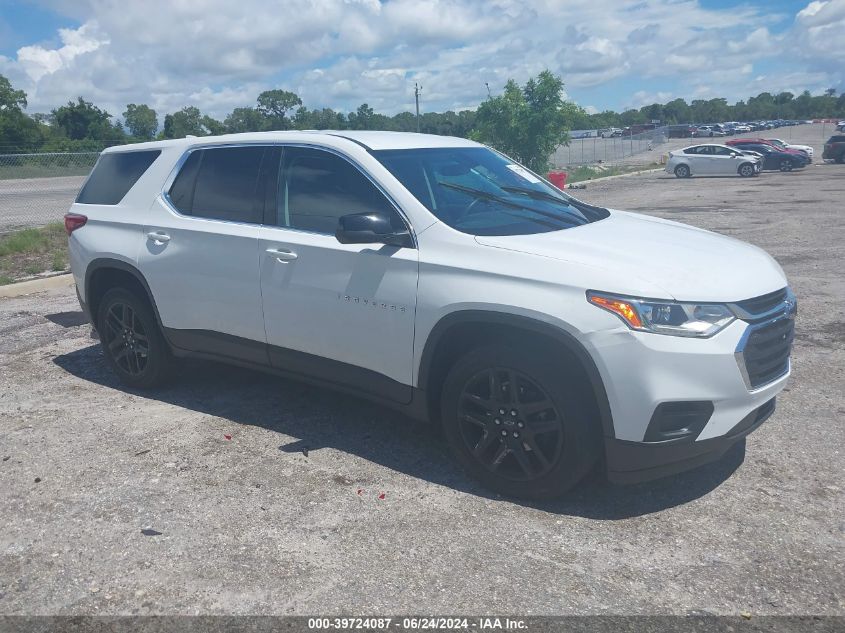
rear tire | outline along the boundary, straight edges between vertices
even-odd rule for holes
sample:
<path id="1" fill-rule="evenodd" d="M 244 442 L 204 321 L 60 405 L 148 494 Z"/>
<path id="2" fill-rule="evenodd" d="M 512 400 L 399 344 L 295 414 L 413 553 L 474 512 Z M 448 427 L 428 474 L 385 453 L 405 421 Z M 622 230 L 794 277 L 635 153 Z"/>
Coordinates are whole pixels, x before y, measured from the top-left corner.
<path id="1" fill-rule="evenodd" d="M 787 172 L 792 171 L 793 167 L 792 162 L 786 159 L 782 159 L 779 165 L 779 168 L 781 172 Z"/>
<path id="2" fill-rule="evenodd" d="M 756 171 L 753 165 L 746 163 L 747 164 L 742 164 L 739 168 L 738 172 L 741 177 L 751 177 L 755 175 Z"/>
<path id="3" fill-rule="evenodd" d="M 601 436 L 598 422 L 590 419 L 580 381 L 571 379 L 566 365 L 538 345 L 519 348 L 506 345 L 492 345 L 471 351 L 455 363 L 447 376 L 441 398 L 441 417 L 444 433 L 457 459 L 466 471 L 488 488 L 507 496 L 535 499 L 557 498 L 575 486 L 596 463 L 600 454 Z"/>
<path id="4" fill-rule="evenodd" d="M 845 153 L 841 154 L 835 158 L 835 162 L 839 164 L 841 164 L 845 163 Z"/>
<path id="5" fill-rule="evenodd" d="M 690 177 L 691 173 L 689 167 L 686 165 L 677 165 L 674 171 L 676 177 L 681 178 L 686 178 Z"/>
<path id="6" fill-rule="evenodd" d="M 106 361 L 122 383 L 132 388 L 147 389 L 163 384 L 170 377 L 173 361 L 168 345 L 162 334 L 152 309 L 147 301 L 124 288 L 112 288 L 106 292 L 100 302 L 96 323 Z"/>

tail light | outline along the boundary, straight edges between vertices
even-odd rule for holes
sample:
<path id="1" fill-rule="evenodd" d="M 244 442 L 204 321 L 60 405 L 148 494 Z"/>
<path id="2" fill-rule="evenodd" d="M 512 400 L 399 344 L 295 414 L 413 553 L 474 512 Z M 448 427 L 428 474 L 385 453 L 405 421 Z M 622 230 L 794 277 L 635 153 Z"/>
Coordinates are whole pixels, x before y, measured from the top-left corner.
<path id="1" fill-rule="evenodd" d="M 69 236 L 74 231 L 80 228 L 86 224 L 88 220 L 87 216 L 73 213 L 67 213 L 64 217 L 64 224 L 66 232 Z"/>

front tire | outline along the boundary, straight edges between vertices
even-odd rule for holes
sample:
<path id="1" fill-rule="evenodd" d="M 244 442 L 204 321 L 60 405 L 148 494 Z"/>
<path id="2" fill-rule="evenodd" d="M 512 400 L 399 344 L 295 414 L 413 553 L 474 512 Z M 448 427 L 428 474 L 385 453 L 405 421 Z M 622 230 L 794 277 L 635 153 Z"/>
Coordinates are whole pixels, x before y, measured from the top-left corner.
<path id="1" fill-rule="evenodd" d="M 686 178 L 690 177 L 691 173 L 689 167 L 686 165 L 679 165 L 675 167 L 674 173 L 677 178 Z"/>
<path id="2" fill-rule="evenodd" d="M 780 161 L 780 163 L 779 168 L 781 172 L 787 172 L 792 171 L 793 167 L 792 162 L 786 159 Z"/>
<path id="3" fill-rule="evenodd" d="M 754 176 L 756 171 L 753 165 L 747 163 L 740 166 L 738 172 L 741 177 L 750 177 Z"/>
<path id="4" fill-rule="evenodd" d="M 536 499 L 559 497 L 578 483 L 595 464 L 599 456 L 601 435 L 596 421 L 591 420 L 585 405 L 581 382 L 568 376 L 567 367 L 557 358 L 539 347 L 518 348 L 505 345 L 493 345 L 473 350 L 457 361 L 447 376 L 441 399 L 441 416 L 445 435 L 457 459 L 466 470 L 488 488 L 507 496 Z"/>
<path id="5" fill-rule="evenodd" d="M 132 388 L 147 389 L 160 385 L 169 378 L 172 362 L 170 350 L 158 326 L 154 313 L 146 300 L 123 288 L 114 288 L 107 291 L 100 302 L 97 319 L 97 327 L 106 361 L 122 383 Z"/>

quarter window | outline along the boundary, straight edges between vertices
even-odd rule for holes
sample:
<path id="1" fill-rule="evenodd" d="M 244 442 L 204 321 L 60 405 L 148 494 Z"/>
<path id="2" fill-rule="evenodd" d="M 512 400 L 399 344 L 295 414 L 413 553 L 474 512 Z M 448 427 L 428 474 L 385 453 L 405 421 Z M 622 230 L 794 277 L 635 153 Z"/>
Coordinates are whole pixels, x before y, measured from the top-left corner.
<path id="1" fill-rule="evenodd" d="M 77 197 L 76 202 L 84 204 L 117 205 L 145 172 L 160 154 L 160 150 L 150 150 L 107 153 L 101 155 L 87 181 Z"/>
<path id="2" fill-rule="evenodd" d="M 284 149 L 284 164 L 279 183 L 277 226 L 334 235 L 340 217 L 347 214 L 379 212 L 390 216 L 396 229 L 404 228 L 404 223 L 384 195 L 350 162 L 330 152 L 307 148 L 290 147 Z"/>

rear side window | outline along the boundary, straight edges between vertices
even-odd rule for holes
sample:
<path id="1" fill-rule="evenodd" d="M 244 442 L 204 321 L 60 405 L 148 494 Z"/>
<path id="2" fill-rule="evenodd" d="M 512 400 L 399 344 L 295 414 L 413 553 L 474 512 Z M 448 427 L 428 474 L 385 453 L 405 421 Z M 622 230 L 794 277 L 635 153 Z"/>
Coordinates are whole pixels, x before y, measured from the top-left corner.
<path id="1" fill-rule="evenodd" d="M 834 136 L 827 142 L 830 143 L 838 143 L 845 142 L 845 136 Z"/>
<path id="2" fill-rule="evenodd" d="M 76 202 L 84 204 L 117 205 L 156 159 L 160 154 L 161 150 L 147 150 L 143 151 L 135 151 L 108 153 L 101 155 L 88 179 L 77 197 Z"/>
<path id="3" fill-rule="evenodd" d="M 262 221 L 265 195 L 263 186 L 260 186 L 262 162 L 265 154 L 265 146 L 248 147 L 227 147 L 203 149 L 192 152 L 184 163 L 169 192 L 172 203 L 182 214 L 205 218 L 258 224 Z"/>

